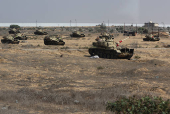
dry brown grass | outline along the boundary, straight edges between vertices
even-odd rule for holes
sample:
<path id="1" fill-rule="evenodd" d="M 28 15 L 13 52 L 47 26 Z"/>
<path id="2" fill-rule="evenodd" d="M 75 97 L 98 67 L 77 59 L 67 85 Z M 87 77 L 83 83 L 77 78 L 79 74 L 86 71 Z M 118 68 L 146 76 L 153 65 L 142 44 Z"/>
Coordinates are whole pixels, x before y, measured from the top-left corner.
<path id="1" fill-rule="evenodd" d="M 130 96 L 134 95 L 141 96 L 146 95 L 161 96 L 165 99 L 170 99 L 169 74 L 169 58 L 170 53 L 168 49 L 147 49 L 150 47 L 154 47 L 156 45 L 162 46 L 169 43 L 168 38 L 163 39 L 159 42 L 143 42 L 140 36 L 134 37 L 122 43 L 124 45 L 137 47 L 139 44 L 143 47 L 147 46 L 148 48 L 136 48 L 132 60 L 126 60 L 96 59 L 90 59 L 87 50 L 80 50 L 76 51 L 68 50 L 59 50 L 62 48 L 77 49 L 90 47 L 92 43 L 98 34 L 90 34 L 92 36 L 78 39 L 65 39 L 66 45 L 64 46 L 45 46 L 42 41 L 38 38 L 34 40 L 29 40 L 25 43 L 21 43 L 18 45 L 5 44 L 0 44 L 0 68 L 0 112 L 8 114 L 9 113 L 40 113 L 44 114 L 51 113 L 100 113 L 105 112 L 105 104 L 109 101 L 113 101 L 122 96 Z M 115 38 L 115 41 L 122 39 L 121 34 Z M 139 56 L 139 59 L 135 59 L 135 56 Z M 7 107 L 7 109 L 3 109 L 3 107 Z M 65 34 L 67 38 L 68 34 Z"/>

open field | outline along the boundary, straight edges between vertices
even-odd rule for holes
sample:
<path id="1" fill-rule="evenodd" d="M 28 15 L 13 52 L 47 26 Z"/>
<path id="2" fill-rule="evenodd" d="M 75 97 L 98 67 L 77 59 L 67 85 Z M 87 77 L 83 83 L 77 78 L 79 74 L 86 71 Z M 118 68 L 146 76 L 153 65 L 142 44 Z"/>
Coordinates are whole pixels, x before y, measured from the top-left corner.
<path id="1" fill-rule="evenodd" d="M 87 49 L 91 47 L 92 42 L 94 42 L 99 33 L 91 33 L 83 38 L 70 38 L 69 33 L 65 34 L 62 34 L 66 44 L 63 46 L 48 46 L 44 45 L 43 40 L 44 36 L 33 36 L 26 41 L 17 45 L 7 44 L 0 44 L 0 113 L 7 114 L 11 113 L 14 114 L 24 114 L 28 113 L 35 114 L 39 113 L 41 114 L 64 113 L 110 113 L 105 110 L 105 106 L 108 101 L 113 101 L 117 99 L 117 97 L 124 96 L 130 96 L 134 95 L 141 96 L 145 95 L 160 96 L 166 99 L 170 99 L 170 52 L 170 48 L 166 48 L 164 47 L 170 45 L 170 38 L 161 38 L 161 40 L 157 42 L 143 42 L 144 35 L 132 36 L 127 40 L 120 44 L 123 47 L 135 48 L 134 55 L 131 60 L 111 59 L 91 59 Z M 125 38 L 121 33 L 118 37 L 115 37 L 115 42 Z"/>

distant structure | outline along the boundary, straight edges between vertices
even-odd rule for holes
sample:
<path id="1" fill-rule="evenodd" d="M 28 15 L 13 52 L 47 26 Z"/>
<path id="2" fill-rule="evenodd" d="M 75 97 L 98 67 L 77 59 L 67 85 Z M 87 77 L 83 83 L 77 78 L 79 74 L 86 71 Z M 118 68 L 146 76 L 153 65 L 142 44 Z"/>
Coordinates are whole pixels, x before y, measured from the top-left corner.
<path id="1" fill-rule="evenodd" d="M 158 27 L 160 25 L 158 23 L 154 23 L 151 21 L 147 22 L 149 23 L 144 23 L 144 27 Z"/>

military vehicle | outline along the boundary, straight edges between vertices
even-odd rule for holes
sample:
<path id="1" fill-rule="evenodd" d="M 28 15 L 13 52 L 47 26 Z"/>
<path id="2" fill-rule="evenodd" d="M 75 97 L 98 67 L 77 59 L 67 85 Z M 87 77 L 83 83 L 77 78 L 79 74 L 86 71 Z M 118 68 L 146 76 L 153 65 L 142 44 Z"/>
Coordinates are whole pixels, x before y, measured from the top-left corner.
<path id="1" fill-rule="evenodd" d="M 108 33 L 104 32 L 103 33 L 102 32 L 100 36 L 99 34 L 99 38 L 101 39 L 105 38 L 103 39 L 109 38 L 113 38 L 114 40 L 114 36 Z"/>
<path id="2" fill-rule="evenodd" d="M 94 48 L 89 48 L 89 54 L 92 56 L 97 55 L 101 58 L 116 59 L 129 59 L 133 56 L 134 50 L 135 49 L 123 48 L 122 49 L 118 47 L 121 42 L 129 38 L 129 37 L 125 39 L 120 41 L 117 44 L 113 39 L 115 38 L 111 37 L 107 37 L 109 38 L 103 39 L 97 38 L 96 41 L 98 42 L 93 42 L 93 44 Z"/>
<path id="3" fill-rule="evenodd" d="M 14 38 L 18 40 L 27 40 L 27 36 L 20 33 L 18 33 L 14 35 Z"/>
<path id="4" fill-rule="evenodd" d="M 13 34 L 20 33 L 19 29 L 13 28 L 12 27 L 9 31 L 9 34 Z"/>
<path id="5" fill-rule="evenodd" d="M 1 38 L 1 42 L 3 43 L 12 44 L 19 44 L 20 41 L 19 41 L 12 36 L 13 35 L 7 35 L 9 36 L 4 36 L 2 40 Z"/>
<path id="6" fill-rule="evenodd" d="M 47 45 L 64 45 L 65 43 L 62 38 L 57 35 L 58 36 L 46 36 L 44 39 L 44 44 Z"/>
<path id="7" fill-rule="evenodd" d="M 134 31 L 124 31 L 124 34 L 122 35 L 127 36 L 136 36 L 137 33 Z"/>
<path id="8" fill-rule="evenodd" d="M 155 36 L 152 34 L 147 34 L 145 37 L 147 38 L 143 38 L 143 41 L 159 41 L 160 39 L 159 35 Z"/>
<path id="9" fill-rule="evenodd" d="M 72 37 L 85 37 L 85 34 L 81 34 L 79 31 L 75 31 L 73 32 L 71 32 L 73 33 L 69 35 Z"/>
<path id="10" fill-rule="evenodd" d="M 49 34 L 41 29 L 37 30 L 33 33 L 36 35 L 45 35 Z"/>

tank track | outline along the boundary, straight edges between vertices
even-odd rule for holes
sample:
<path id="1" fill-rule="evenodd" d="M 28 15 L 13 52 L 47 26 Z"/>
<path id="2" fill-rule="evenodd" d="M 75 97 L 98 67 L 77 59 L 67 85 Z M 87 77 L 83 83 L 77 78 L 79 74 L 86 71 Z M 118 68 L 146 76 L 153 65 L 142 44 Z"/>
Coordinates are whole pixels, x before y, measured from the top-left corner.
<path id="1" fill-rule="evenodd" d="M 20 41 L 14 41 L 1 39 L 1 43 L 6 44 L 19 44 Z"/>
<path id="2" fill-rule="evenodd" d="M 63 42 L 59 41 L 61 42 L 54 41 L 50 41 L 44 40 L 44 44 L 47 45 L 65 45 L 65 42 L 61 41 Z"/>
<path id="3" fill-rule="evenodd" d="M 35 35 L 47 35 L 49 33 L 45 32 L 41 33 L 39 32 L 34 32 Z"/>
<path id="4" fill-rule="evenodd" d="M 27 40 L 27 37 L 23 38 L 21 37 L 17 37 L 14 39 L 21 40 Z"/>
<path id="5" fill-rule="evenodd" d="M 161 39 L 159 38 L 155 39 L 143 38 L 143 41 L 159 41 Z"/>
<path id="6" fill-rule="evenodd" d="M 9 31 L 9 34 L 13 34 L 20 33 L 20 32 Z"/>
<path id="7" fill-rule="evenodd" d="M 92 56 L 97 55 L 101 58 L 114 59 L 130 59 L 133 55 L 134 49 L 132 49 L 124 48 L 120 50 L 121 52 L 122 53 L 117 53 L 117 51 L 115 50 L 109 49 L 105 49 L 93 48 L 89 48 L 89 54 Z"/>
<path id="8" fill-rule="evenodd" d="M 85 37 L 85 35 L 78 35 L 72 34 L 69 36 L 74 37 Z"/>

